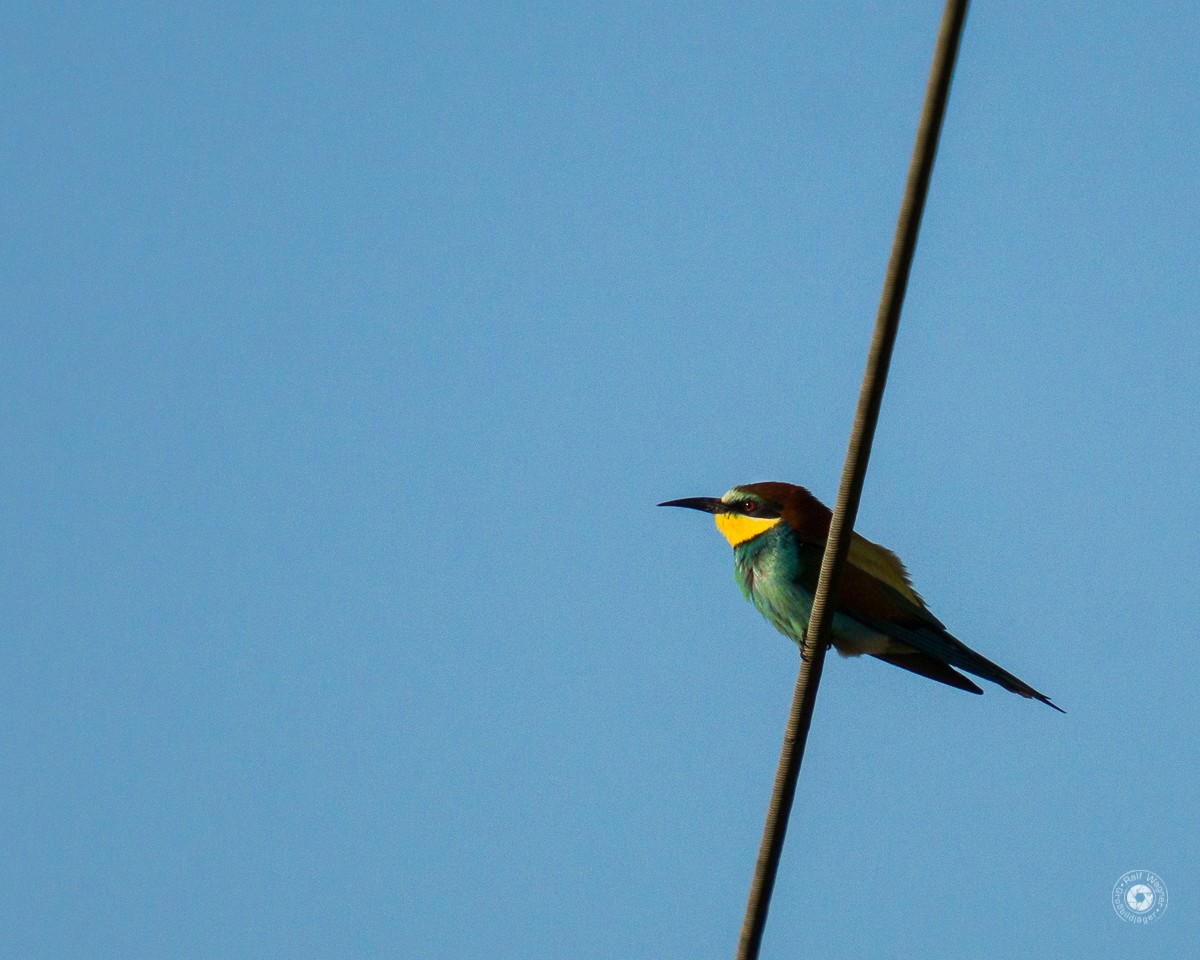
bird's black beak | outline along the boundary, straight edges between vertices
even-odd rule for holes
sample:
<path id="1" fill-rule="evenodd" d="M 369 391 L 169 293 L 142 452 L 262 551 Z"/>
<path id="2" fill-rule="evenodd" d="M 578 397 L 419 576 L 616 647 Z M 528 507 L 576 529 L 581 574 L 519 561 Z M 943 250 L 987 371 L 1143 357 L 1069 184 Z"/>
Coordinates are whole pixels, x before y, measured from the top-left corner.
<path id="1" fill-rule="evenodd" d="M 726 512 L 727 506 L 720 498 L 700 497 L 698 498 L 688 498 L 669 501 L 658 504 L 658 506 L 677 507 L 683 507 L 715 514 Z"/>

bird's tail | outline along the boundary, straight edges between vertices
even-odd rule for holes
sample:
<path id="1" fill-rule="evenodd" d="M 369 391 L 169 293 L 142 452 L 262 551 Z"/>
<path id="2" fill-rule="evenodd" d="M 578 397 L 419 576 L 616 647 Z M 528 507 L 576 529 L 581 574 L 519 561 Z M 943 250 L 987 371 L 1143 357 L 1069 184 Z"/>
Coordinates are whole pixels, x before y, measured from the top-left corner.
<path id="1" fill-rule="evenodd" d="M 889 653 L 873 654 L 877 659 L 917 674 L 974 694 L 983 694 L 982 689 L 972 681 L 941 661 L 931 656 L 914 650 L 908 653 Z"/>
<path id="2" fill-rule="evenodd" d="M 968 688 L 943 674 L 947 673 L 967 683 L 965 679 L 949 668 L 953 667 L 994 683 L 1018 695 L 1039 701 L 1060 712 L 1066 713 L 1046 696 L 990 660 L 973 650 L 943 629 L 930 626 L 906 627 L 873 618 L 860 618 L 874 628 L 913 648 L 920 660 L 903 653 L 896 659 L 886 656 L 879 657 L 896 665 L 964 689 Z M 931 673 L 928 665 L 931 659 L 946 669 L 939 673 L 935 667 Z M 908 662 L 898 662 L 907 656 Z"/>
<path id="3" fill-rule="evenodd" d="M 909 641 L 920 650 L 952 666 L 994 683 L 1023 697 L 1037 700 L 1060 712 L 1066 713 L 1045 695 L 961 642 L 947 632 L 924 629 L 912 632 L 912 637 Z"/>

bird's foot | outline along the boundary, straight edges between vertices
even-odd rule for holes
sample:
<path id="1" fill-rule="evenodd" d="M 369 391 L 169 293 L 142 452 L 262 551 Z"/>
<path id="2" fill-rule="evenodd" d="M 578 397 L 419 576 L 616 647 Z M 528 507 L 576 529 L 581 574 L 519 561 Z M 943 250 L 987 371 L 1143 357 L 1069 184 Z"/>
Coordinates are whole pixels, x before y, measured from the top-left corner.
<path id="1" fill-rule="evenodd" d="M 806 633 L 798 644 L 802 664 L 808 661 L 811 657 L 812 651 Z M 833 644 L 832 639 L 826 643 L 826 650 L 832 648 Z"/>

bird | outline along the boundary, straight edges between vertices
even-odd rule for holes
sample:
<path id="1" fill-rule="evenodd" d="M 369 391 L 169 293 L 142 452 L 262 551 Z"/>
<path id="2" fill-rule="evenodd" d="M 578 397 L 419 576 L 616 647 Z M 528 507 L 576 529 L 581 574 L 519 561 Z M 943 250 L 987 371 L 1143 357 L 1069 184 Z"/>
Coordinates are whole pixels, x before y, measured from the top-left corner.
<path id="1" fill-rule="evenodd" d="M 866 655 L 961 690 L 982 695 L 982 689 L 959 670 L 991 682 L 1022 697 L 1035 699 L 1063 713 L 1049 698 L 954 637 L 915 590 L 908 572 L 896 553 L 853 532 L 840 586 L 831 630 L 831 644 L 843 657 Z M 770 481 L 735 486 L 720 498 L 700 497 L 666 501 L 657 506 L 689 508 L 714 515 L 716 526 L 734 549 L 735 579 L 745 597 L 780 632 L 803 648 L 832 513 L 810 490 L 789 483 Z"/>

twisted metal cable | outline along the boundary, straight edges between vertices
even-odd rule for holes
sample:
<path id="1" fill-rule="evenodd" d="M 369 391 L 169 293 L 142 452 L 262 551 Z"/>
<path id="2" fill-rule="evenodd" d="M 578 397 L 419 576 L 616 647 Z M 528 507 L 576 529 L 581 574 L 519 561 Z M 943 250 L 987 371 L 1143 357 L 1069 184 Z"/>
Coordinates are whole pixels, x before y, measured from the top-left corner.
<path id="1" fill-rule="evenodd" d="M 947 0 L 935 49 L 931 71 L 864 376 L 840 486 L 823 557 L 800 668 L 737 951 L 737 960 L 757 960 L 794 796 L 831 629 L 834 598 L 849 549 L 851 532 L 856 518 L 895 339 L 968 5 L 967 0 Z"/>

